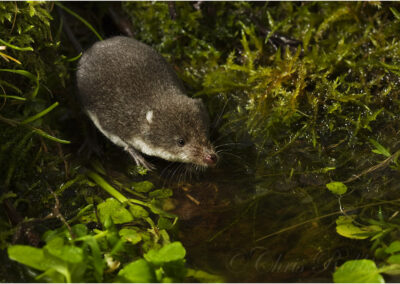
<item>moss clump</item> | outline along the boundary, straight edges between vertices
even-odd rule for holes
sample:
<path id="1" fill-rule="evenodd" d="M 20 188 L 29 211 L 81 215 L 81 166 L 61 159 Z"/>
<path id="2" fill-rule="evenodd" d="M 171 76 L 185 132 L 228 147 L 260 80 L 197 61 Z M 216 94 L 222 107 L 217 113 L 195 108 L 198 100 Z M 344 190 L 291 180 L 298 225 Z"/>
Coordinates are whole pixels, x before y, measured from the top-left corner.
<path id="1" fill-rule="evenodd" d="M 52 124 L 48 121 L 44 121 L 43 116 L 57 106 L 60 99 L 53 92 L 55 86 L 64 85 L 67 75 L 67 66 L 57 51 L 59 43 L 51 34 L 50 25 L 52 18 L 50 14 L 51 4 L 5 2 L 0 5 L 0 21 L 2 25 L 0 29 L 0 43 L 3 47 L 1 62 L 1 78 L 0 82 L 2 107 L 0 119 L 2 126 L 1 139 L 4 143 L 0 149 L 0 167 L 3 169 L 0 174 L 3 185 L 7 190 L 13 181 L 23 180 L 34 173 L 36 165 L 41 163 L 41 159 L 48 153 L 42 149 L 54 146 L 47 138 L 67 143 L 53 137 L 55 131 Z M 50 143 L 48 147 L 46 143 Z"/>
<path id="2" fill-rule="evenodd" d="M 209 106 L 216 113 L 215 104 L 220 110 L 225 101 L 229 101 L 222 130 L 242 134 L 248 132 L 252 137 L 262 158 L 262 162 L 270 171 L 283 166 L 286 172 L 323 169 L 330 166 L 339 170 L 350 165 L 349 157 L 357 157 L 370 147 L 368 140 L 371 136 L 387 145 L 391 145 L 391 131 L 398 129 L 399 97 L 399 30 L 398 5 L 393 3 L 266 3 L 202 3 L 198 5 L 191 3 L 125 3 L 125 8 L 132 17 L 138 38 L 154 46 L 178 66 L 177 70 L 193 92 L 215 102 Z M 295 158 L 288 153 L 298 154 L 306 150 L 309 157 Z M 303 158 L 308 158 L 305 164 Z"/>

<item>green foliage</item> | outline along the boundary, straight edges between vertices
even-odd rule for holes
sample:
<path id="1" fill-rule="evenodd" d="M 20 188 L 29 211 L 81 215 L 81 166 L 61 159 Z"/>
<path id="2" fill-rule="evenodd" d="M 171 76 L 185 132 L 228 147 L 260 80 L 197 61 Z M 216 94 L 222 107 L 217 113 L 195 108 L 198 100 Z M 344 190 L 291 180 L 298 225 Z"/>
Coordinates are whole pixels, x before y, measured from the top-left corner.
<path id="1" fill-rule="evenodd" d="M 180 260 L 184 259 L 186 252 L 182 245 L 178 242 L 175 242 L 165 246 L 158 250 L 153 249 L 144 255 L 144 257 L 147 261 L 152 263 L 156 265 L 160 265 L 162 264 Z"/>
<path id="2" fill-rule="evenodd" d="M 395 241 L 391 243 L 385 250 L 386 253 L 391 254 L 395 253 L 400 251 L 400 241 Z"/>
<path id="3" fill-rule="evenodd" d="M 41 272 L 34 278 L 39 281 L 54 282 L 152 282 L 181 282 L 187 279 L 208 279 L 203 277 L 208 274 L 210 279 L 219 279 L 202 271 L 193 271 L 189 274 L 185 264 L 185 250 L 180 242 L 170 242 L 168 234 L 164 229 L 155 227 L 147 216 L 138 216 L 125 208 L 121 203 L 114 199 L 109 198 L 97 206 L 97 211 L 104 230 L 88 230 L 84 224 L 75 224 L 70 230 L 64 226 L 57 229 L 48 231 L 43 236 L 43 241 L 47 242 L 41 249 L 23 245 L 15 245 L 8 248 L 9 258 Z M 132 225 L 134 220 L 136 224 L 140 224 L 140 219 L 149 223 L 152 227 L 147 231 Z M 140 249 L 146 252 L 141 256 Z M 124 227 L 117 227 L 120 223 Z M 119 273 L 109 273 L 114 271 Z"/>
<path id="4" fill-rule="evenodd" d="M 123 279 L 123 282 L 140 283 L 150 283 L 155 282 L 155 276 L 154 272 L 151 268 L 150 264 L 144 260 L 142 259 L 136 261 L 129 264 L 119 271 L 118 275 Z"/>
<path id="5" fill-rule="evenodd" d="M 147 282 L 182 281 L 186 273 L 184 262 L 185 250 L 179 242 L 168 243 L 160 249 L 151 249 L 141 258 L 131 249 L 132 239 L 126 238 L 128 230 L 136 232 L 136 230 L 124 228 L 118 231 L 112 221 L 108 220 L 103 223 L 106 228 L 105 232 L 98 230 L 91 232 L 84 226 L 80 224 L 73 226 L 70 231 L 64 228 L 54 231 L 48 231 L 45 236 L 46 245 L 42 249 L 21 245 L 16 245 L 8 248 L 9 258 L 42 272 L 36 276 L 36 280 L 54 282 L 110 282 L 115 280 L 125 282 Z M 117 275 L 108 273 L 117 270 L 122 265 Z M 137 259 L 125 264 L 126 259 Z M 148 238 L 146 242 L 153 242 Z"/>
<path id="6" fill-rule="evenodd" d="M 118 274 L 125 282 L 167 282 L 176 281 L 180 282 L 183 281 L 182 276 L 186 274 L 186 270 L 184 263 L 185 250 L 180 242 L 175 242 L 166 245 L 158 250 L 153 249 L 144 255 L 145 260 L 138 260 L 124 267 Z"/>
<path id="7" fill-rule="evenodd" d="M 385 283 L 383 277 L 379 274 L 379 270 L 375 264 L 372 260 L 354 260 L 347 262 L 343 265 L 334 273 L 333 277 L 335 283 Z"/>
<path id="8" fill-rule="evenodd" d="M 133 220 L 133 217 L 129 211 L 129 210 L 125 209 L 121 203 L 114 199 L 110 198 L 103 203 L 99 204 L 97 208 L 98 210 L 99 217 L 102 223 L 109 217 L 111 217 L 113 222 L 116 224 L 120 224 L 129 222 Z"/>
<path id="9" fill-rule="evenodd" d="M 364 225 L 356 221 L 356 215 L 346 216 L 340 216 L 336 221 L 336 227 L 337 233 L 344 237 L 354 239 L 369 239 L 373 242 L 371 248 L 374 252 L 376 262 L 367 259 L 357 260 L 351 260 L 347 261 L 337 269 L 333 275 L 334 282 L 339 283 L 345 282 L 354 283 L 376 282 L 383 283 L 385 282 L 381 274 L 400 275 L 400 244 L 399 240 L 391 241 L 390 236 L 397 235 L 400 230 L 400 226 L 397 220 L 390 222 L 384 219 L 381 212 L 378 212 L 378 219 L 371 219 L 363 220 L 369 225 Z M 381 263 L 381 265 L 378 269 L 376 263 Z"/>
<path id="10" fill-rule="evenodd" d="M 339 195 L 341 195 L 347 192 L 347 186 L 341 182 L 331 182 L 327 184 L 326 183 L 326 187 L 333 193 Z"/>
<path id="11" fill-rule="evenodd" d="M 390 157 L 391 155 L 389 151 L 383 146 L 376 141 L 372 139 L 370 139 L 371 145 L 372 143 L 375 147 L 376 148 L 371 151 L 374 153 L 382 155 L 386 157 Z"/>
<path id="12" fill-rule="evenodd" d="M 54 143 L 48 146 L 40 137 L 62 143 L 69 143 L 69 141 L 54 137 L 55 129 L 48 117 L 59 104 L 59 98 L 51 99 L 55 95 L 49 90 L 56 86 L 61 87 L 69 76 L 67 72 L 68 65 L 65 60 L 61 59 L 58 52 L 59 41 L 51 36 L 50 24 L 52 20 L 50 13 L 50 3 L 25 2 L 1 2 L 0 7 L 0 20 L 2 24 L 0 30 L 0 45 L 4 45 L 4 50 L 1 54 L 0 62 L 2 78 L 0 82 L 1 97 L 2 103 L 0 119 L 2 130 L 0 137 L 1 141 L 6 141 L 0 149 L 0 167 L 5 170 L 0 171 L 1 186 L 9 187 L 13 181 L 28 175 L 32 176 L 36 173 L 35 165 L 40 164 L 48 155 L 42 152 L 42 147 L 55 147 Z M 33 161 L 27 164 L 26 161 Z"/>
<path id="13" fill-rule="evenodd" d="M 336 221 L 336 230 L 338 234 L 344 237 L 350 238 L 353 239 L 364 239 L 382 232 L 382 228 L 381 227 L 377 225 L 363 226 L 358 226 L 354 224 L 355 218 L 355 216 L 340 216 Z"/>
<path id="14" fill-rule="evenodd" d="M 135 182 L 131 184 L 132 189 L 139 192 L 148 192 L 154 188 L 154 186 L 151 182 L 147 181 L 142 181 L 144 182 Z"/>
<path id="15" fill-rule="evenodd" d="M 195 89 L 201 88 L 201 82 L 206 74 L 218 67 L 219 61 L 228 55 L 228 53 L 235 44 L 235 41 L 226 41 L 225 38 L 234 39 L 238 34 L 238 29 L 240 26 L 240 22 L 249 23 L 251 19 L 244 13 L 253 12 L 249 9 L 249 4 L 245 2 L 237 2 L 227 3 L 223 2 L 211 4 L 212 15 L 207 15 L 200 9 L 196 9 L 193 4 L 181 2 L 177 2 L 173 3 L 175 18 L 170 15 L 169 3 L 158 3 L 144 2 L 140 3 L 126 2 L 123 5 L 130 16 L 134 19 L 132 22 L 134 26 L 135 36 L 142 41 L 153 46 L 161 52 L 165 58 L 175 62 L 178 73 L 184 81 L 188 83 L 188 87 Z"/>

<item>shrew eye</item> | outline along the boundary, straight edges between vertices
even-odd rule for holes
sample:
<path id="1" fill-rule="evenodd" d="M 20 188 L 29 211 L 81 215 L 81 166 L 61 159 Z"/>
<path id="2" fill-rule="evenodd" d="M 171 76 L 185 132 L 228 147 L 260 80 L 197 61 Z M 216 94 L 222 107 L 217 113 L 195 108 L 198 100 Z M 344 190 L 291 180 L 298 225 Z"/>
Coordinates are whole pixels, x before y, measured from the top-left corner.
<path id="1" fill-rule="evenodd" d="M 185 144 L 185 140 L 181 138 L 177 140 L 177 142 L 179 147 L 183 147 Z"/>

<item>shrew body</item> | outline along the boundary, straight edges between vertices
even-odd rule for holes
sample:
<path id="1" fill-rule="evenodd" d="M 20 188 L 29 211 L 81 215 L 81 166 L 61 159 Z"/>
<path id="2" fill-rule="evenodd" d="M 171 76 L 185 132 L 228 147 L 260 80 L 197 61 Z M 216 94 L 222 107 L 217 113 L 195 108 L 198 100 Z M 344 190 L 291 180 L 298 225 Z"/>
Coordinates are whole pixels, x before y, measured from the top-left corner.
<path id="1" fill-rule="evenodd" d="M 216 164 L 218 158 L 208 138 L 209 121 L 207 112 L 201 100 L 187 97 L 181 83 L 171 67 L 162 56 L 150 47 L 131 38 L 118 36 L 96 43 L 88 50 L 84 54 L 80 60 L 77 73 L 77 83 L 84 109 L 97 128 L 110 140 L 130 153 L 138 165 L 148 168 L 152 167 L 139 152 L 152 156 L 156 156 L 167 160 L 194 164 L 202 166 L 212 166 Z"/>

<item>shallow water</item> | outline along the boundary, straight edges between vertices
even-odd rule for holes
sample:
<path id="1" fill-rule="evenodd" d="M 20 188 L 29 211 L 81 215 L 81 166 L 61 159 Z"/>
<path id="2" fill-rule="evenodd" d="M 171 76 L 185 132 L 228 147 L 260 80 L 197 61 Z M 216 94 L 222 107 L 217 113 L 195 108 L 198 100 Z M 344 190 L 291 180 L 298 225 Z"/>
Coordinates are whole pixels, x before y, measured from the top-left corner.
<path id="1" fill-rule="evenodd" d="M 326 189 L 324 178 L 318 175 L 306 174 L 285 179 L 281 176 L 269 176 L 229 161 L 225 166 L 209 170 L 200 181 L 178 186 L 174 189 L 174 198 L 178 200 L 178 205 L 175 211 L 180 217 L 178 238 L 187 249 L 189 265 L 213 273 L 221 275 L 229 282 L 332 282 L 332 272 L 347 260 L 365 258 L 374 259 L 373 254 L 370 250 L 371 242 L 367 240 L 351 240 L 337 234 L 335 220 L 341 215 L 340 206 L 345 209 L 354 208 L 358 201 L 375 201 L 382 197 L 382 191 L 366 190 L 354 193 L 340 200 Z M 396 192 L 394 187 L 389 193 L 395 198 Z M 368 209 L 374 216 L 377 207 Z M 355 214 L 361 210 L 354 210 Z M 243 160 L 238 163 L 247 163 Z"/>

